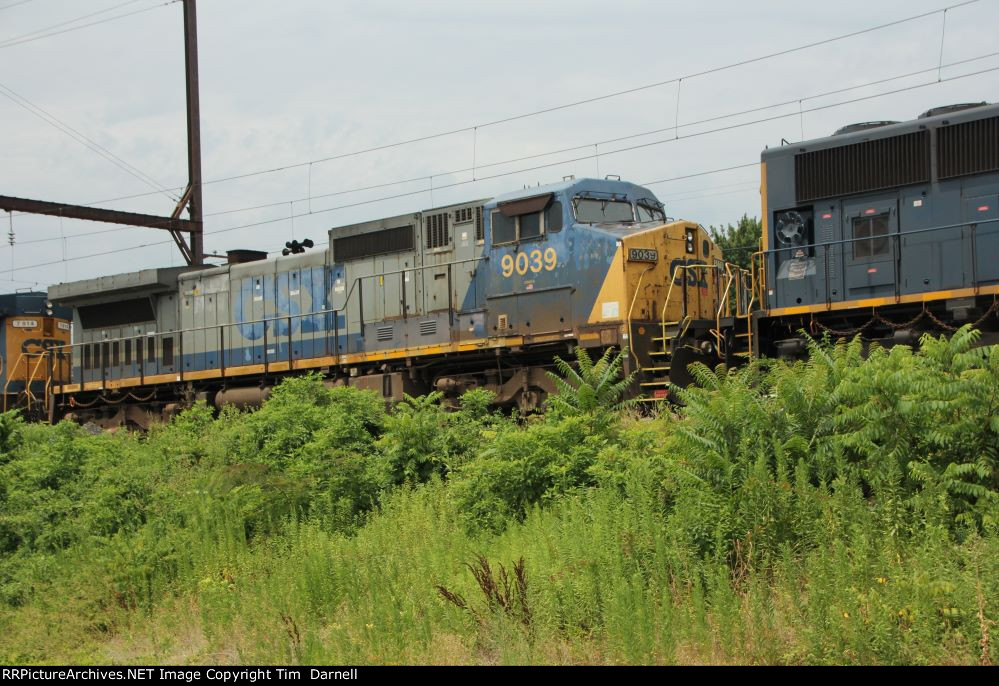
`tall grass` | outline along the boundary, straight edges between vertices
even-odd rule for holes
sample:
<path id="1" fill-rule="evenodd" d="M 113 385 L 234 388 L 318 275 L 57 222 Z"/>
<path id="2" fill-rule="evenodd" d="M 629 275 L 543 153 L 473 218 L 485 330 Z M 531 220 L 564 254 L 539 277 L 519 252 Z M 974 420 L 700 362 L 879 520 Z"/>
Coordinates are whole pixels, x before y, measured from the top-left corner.
<path id="1" fill-rule="evenodd" d="M 999 349 L 973 347 L 975 333 L 964 330 L 949 341 L 926 341 L 919 354 L 900 347 L 861 358 L 859 345 L 816 346 L 807 363 L 758 363 L 740 371 L 698 369 L 700 388 L 683 391 L 684 408 L 642 421 L 601 405 L 567 402 L 549 416 L 521 421 L 490 413 L 482 393 L 467 396 L 460 412 L 446 412 L 432 399 L 415 400 L 388 416 L 376 398 L 350 389 L 325 389 L 316 377 L 288 381 L 258 413 L 213 415 L 201 406 L 147 435 L 89 435 L 74 426 L 27 426 L 5 415 L 0 422 L 0 593 L 0 654 L 7 662 L 476 663 L 496 664 L 551 663 L 928 663 L 989 664 L 999 657 L 993 636 L 999 612 L 999 546 L 997 541 Z"/>

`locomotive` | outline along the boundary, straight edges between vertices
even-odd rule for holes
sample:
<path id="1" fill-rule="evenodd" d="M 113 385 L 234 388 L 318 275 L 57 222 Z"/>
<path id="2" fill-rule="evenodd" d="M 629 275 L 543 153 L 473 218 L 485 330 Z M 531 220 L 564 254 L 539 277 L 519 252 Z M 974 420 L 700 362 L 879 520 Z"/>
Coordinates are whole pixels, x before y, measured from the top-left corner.
<path id="1" fill-rule="evenodd" d="M 153 269 L 51 286 L 48 299 L 72 311 L 73 343 L 48 347 L 45 405 L 50 420 L 65 417 L 109 427 L 144 427 L 201 399 L 215 405 L 259 406 L 282 377 L 312 370 L 331 383 L 374 390 L 390 402 L 436 390 L 450 403 L 469 388 L 490 388 L 498 403 L 531 412 L 554 390 L 547 374 L 556 355 L 568 356 L 574 348 L 626 348 L 625 372 L 637 372 L 631 392 L 639 401 L 657 404 L 668 397 L 670 384 L 686 385 L 690 362 L 737 364 L 751 356 L 802 356 L 811 336 L 861 337 L 885 345 L 916 342 L 923 332 L 946 332 L 970 322 L 983 331 L 983 342 L 997 341 L 999 296 L 999 106 L 982 103 L 936 108 L 911 121 L 856 124 L 825 138 L 764 150 L 761 158 L 762 240 L 748 270 L 730 264 L 704 228 L 695 222 L 670 219 L 651 190 L 616 178 L 579 179 L 332 229 L 326 249 L 295 241 L 282 256 L 236 249 L 222 266 Z"/>
<path id="2" fill-rule="evenodd" d="M 861 336 L 884 345 L 916 343 L 923 332 L 949 332 L 968 322 L 982 330 L 982 343 L 998 343 L 996 314 L 999 289 L 999 106 L 980 103 L 933 108 L 910 122 L 873 122 L 845 127 L 829 137 L 766 150 L 762 153 L 763 248 L 756 261 L 759 310 L 754 313 L 754 354 L 768 356 L 798 356 L 806 349 L 806 335 Z"/>
<path id="3" fill-rule="evenodd" d="M 327 249 L 311 251 L 296 243 L 291 254 L 272 257 L 256 251 L 230 251 L 226 265 L 146 270 L 51 286 L 49 297 L 73 311 L 74 343 L 59 349 L 50 413 L 100 425 L 143 427 L 198 400 L 243 406 L 260 405 L 279 378 L 309 370 L 319 371 L 329 382 L 374 390 L 390 402 L 435 390 L 452 400 L 469 388 L 490 388 L 499 402 L 527 412 L 537 408 L 554 388 L 546 374 L 556 355 L 568 356 L 573 348 L 628 347 L 627 369 L 640 371 L 635 392 L 664 395 L 670 381 L 678 381 L 687 368 L 670 364 L 673 349 L 683 350 L 682 360 L 716 360 L 716 305 L 722 293 L 722 256 L 704 228 L 693 222 L 670 220 L 651 190 L 617 179 L 566 179 L 557 184 L 331 229 Z"/>
<path id="4" fill-rule="evenodd" d="M 2 389 L 2 411 L 19 408 L 30 418 L 43 418 L 52 379 L 48 349 L 66 345 L 70 342 L 70 312 L 67 308 L 52 307 L 45 292 L 26 291 L 0 295 L 0 385 Z"/>

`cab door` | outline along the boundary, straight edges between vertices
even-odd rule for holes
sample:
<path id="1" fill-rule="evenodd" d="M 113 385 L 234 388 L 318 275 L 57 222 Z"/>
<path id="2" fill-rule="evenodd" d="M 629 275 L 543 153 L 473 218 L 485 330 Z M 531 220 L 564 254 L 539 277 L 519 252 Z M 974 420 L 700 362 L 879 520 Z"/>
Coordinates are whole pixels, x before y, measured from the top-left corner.
<path id="1" fill-rule="evenodd" d="M 844 230 L 844 279 L 848 297 L 855 298 L 896 295 L 898 244 L 898 204 L 896 195 L 881 195 L 844 204 L 843 212 Z"/>

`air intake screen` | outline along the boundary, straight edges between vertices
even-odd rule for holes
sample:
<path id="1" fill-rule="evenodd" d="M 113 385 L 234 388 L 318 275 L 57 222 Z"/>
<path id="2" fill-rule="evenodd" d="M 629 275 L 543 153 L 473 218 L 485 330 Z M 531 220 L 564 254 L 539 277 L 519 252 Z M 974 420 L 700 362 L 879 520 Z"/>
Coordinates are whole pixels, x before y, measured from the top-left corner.
<path id="1" fill-rule="evenodd" d="M 333 239 L 333 259 L 342 262 L 383 254 L 414 250 L 414 234 L 412 225 L 352 236 Z"/>
<path id="2" fill-rule="evenodd" d="M 156 318 L 150 298 L 139 298 L 98 305 L 79 306 L 78 310 L 82 327 L 88 329 L 115 327 L 152 321 Z"/>
<path id="3" fill-rule="evenodd" d="M 426 238 L 425 243 L 427 249 L 433 249 L 447 246 L 449 242 L 448 220 L 449 216 L 447 213 L 438 213 L 440 214 L 428 215 L 425 219 L 425 234 Z"/>
<path id="4" fill-rule="evenodd" d="M 938 128 L 938 175 L 941 179 L 976 173 L 999 170 L 999 117 L 994 117 Z"/>
<path id="5" fill-rule="evenodd" d="M 927 131 L 920 131 L 893 137 L 803 153 L 795 156 L 796 199 L 800 202 L 927 182 L 930 178 L 929 149 L 929 135 Z"/>

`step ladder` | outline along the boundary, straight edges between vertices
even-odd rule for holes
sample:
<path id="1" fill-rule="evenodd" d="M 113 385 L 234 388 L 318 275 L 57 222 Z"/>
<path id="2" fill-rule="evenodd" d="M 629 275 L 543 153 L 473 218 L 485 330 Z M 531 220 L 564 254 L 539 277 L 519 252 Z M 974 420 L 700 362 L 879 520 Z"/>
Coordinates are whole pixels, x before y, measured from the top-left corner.
<path id="1" fill-rule="evenodd" d="M 669 393 L 671 364 L 673 355 L 673 339 L 681 338 L 690 322 L 689 317 L 679 321 L 664 321 L 661 325 L 661 335 L 651 339 L 654 345 L 648 354 L 653 361 L 653 365 L 640 367 L 639 372 L 639 386 L 642 395 L 637 400 L 642 403 L 657 403 L 667 400 Z"/>

